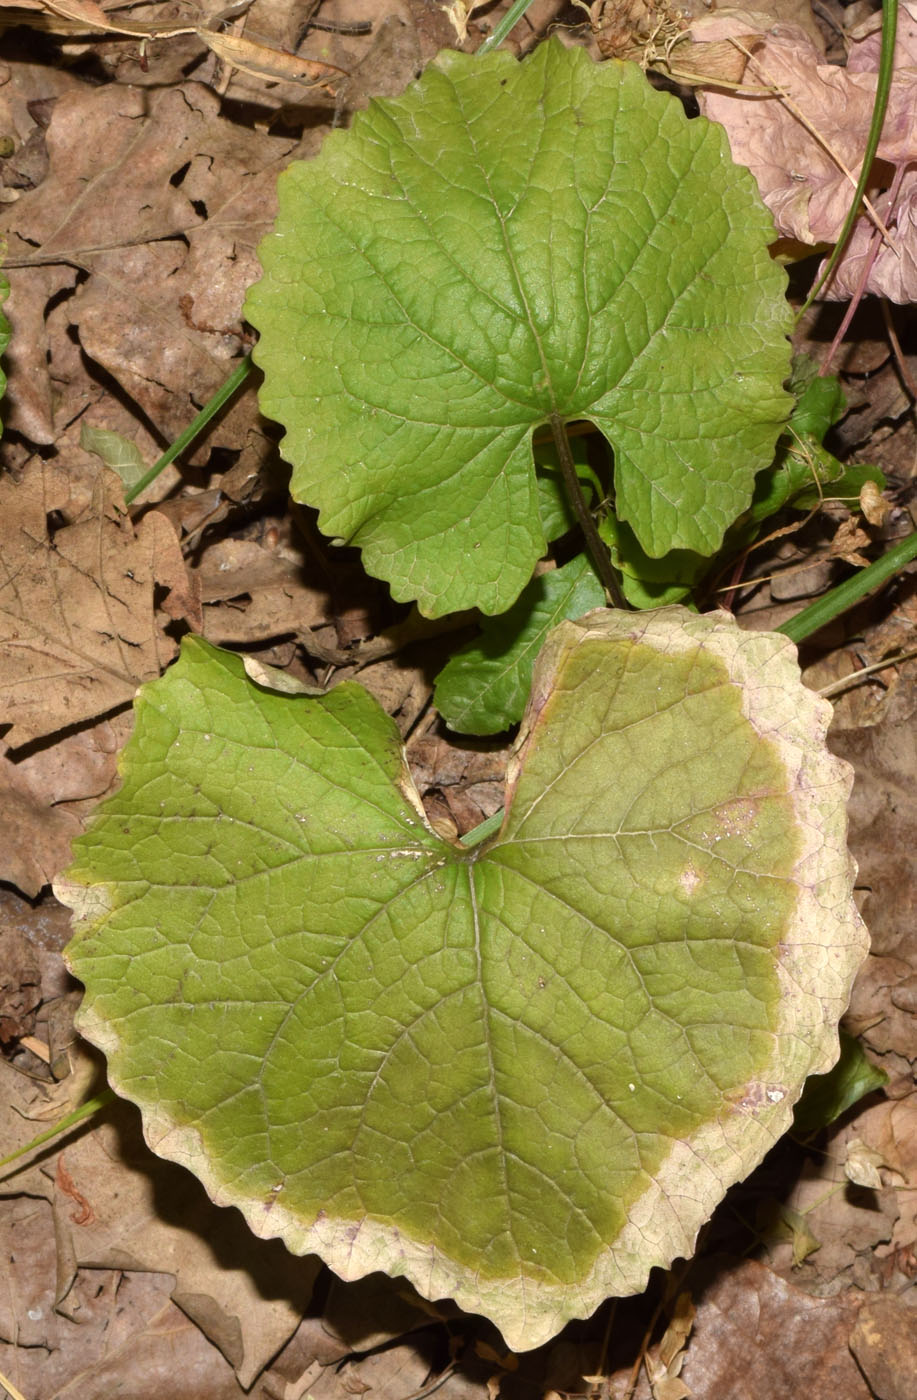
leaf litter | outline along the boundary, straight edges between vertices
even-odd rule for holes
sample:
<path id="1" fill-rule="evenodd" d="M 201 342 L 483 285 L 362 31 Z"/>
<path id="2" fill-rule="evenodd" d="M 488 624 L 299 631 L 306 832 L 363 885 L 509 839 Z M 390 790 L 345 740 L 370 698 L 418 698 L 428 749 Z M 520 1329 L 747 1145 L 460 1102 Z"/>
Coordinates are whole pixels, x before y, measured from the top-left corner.
<path id="1" fill-rule="evenodd" d="M 166 667 L 185 618 L 211 615 L 213 634 L 316 685 L 374 668 L 374 692 L 399 715 L 435 818 L 465 830 L 498 805 L 505 742 L 457 742 L 430 711 L 429 632 L 375 593 L 354 594 L 355 566 L 290 525 L 276 452 L 246 392 L 181 467 L 168 469 L 144 501 L 164 499 L 162 512 L 125 511 L 116 481 L 78 441 L 82 421 L 134 442 L 149 466 L 251 342 L 239 316 L 257 242 L 273 218 L 273 176 L 292 157 L 314 152 L 341 99 L 225 68 L 190 34 L 141 48 L 130 36 L 101 41 L 60 28 L 42 34 L 7 29 L 0 43 L 0 109 L 14 148 L 2 165 L 13 330 L 5 406 L 3 546 L 7 642 L 27 640 L 3 666 L 4 933 L 0 1024 L 12 1032 L 1 1063 L 3 1147 L 20 1144 L 84 1095 L 88 1068 L 69 1029 L 74 997 L 59 964 L 67 924 L 46 891 L 96 798 L 111 788 L 136 684 Z M 609 1395 L 625 1395 L 652 1307 L 661 1304 L 650 1373 L 703 1394 L 769 1400 L 797 1389 L 838 1398 L 907 1394 L 917 1230 L 913 1015 L 917 957 L 912 906 L 915 663 L 894 661 L 913 639 L 913 606 L 904 586 L 885 610 L 861 608 L 820 652 L 809 648 L 810 684 L 888 663 L 838 698 L 833 746 L 857 766 L 852 838 L 874 950 L 855 990 L 848 1024 L 890 1076 L 889 1086 L 805 1150 L 785 1142 L 717 1214 L 709 1237 L 730 1259 L 703 1258 L 683 1279 L 697 1316 L 679 1354 L 663 1296 L 621 1302 L 605 1346 L 606 1311 L 531 1355 L 506 1359 L 489 1329 L 444 1303 L 433 1309 L 387 1278 L 344 1285 L 297 1276 L 200 1198 L 184 1204 L 190 1181 L 146 1151 L 127 1105 L 114 1105 L 101 1125 L 2 1182 L 2 1230 L 18 1258 L 0 1308 L 0 1369 L 26 1396 L 172 1393 L 177 1365 L 195 1395 L 338 1396 L 363 1392 L 403 1400 L 444 1376 L 442 1396 L 591 1394 L 600 1375 Z M 256 0 L 233 28 L 347 70 L 346 109 L 379 92 L 397 94 L 453 32 L 420 2 L 364 5 L 373 35 L 303 30 L 310 12 L 332 24 L 353 21 L 353 7 L 334 0 L 319 8 Z M 907 395 L 867 311 L 846 335 L 850 411 L 838 434 L 887 470 L 895 508 L 887 524 L 857 523 L 871 554 L 908 511 L 916 448 Z M 804 101 L 815 80 L 843 98 L 822 120 L 853 173 L 875 64 L 875 32 L 853 33 L 847 67 L 826 65 L 817 20 L 772 36 L 766 29 L 789 14 L 766 8 L 763 26 L 736 18 L 759 63 L 785 61 Z M 830 242 L 850 181 L 807 135 L 770 97 L 755 103 L 757 130 L 771 155 L 785 150 L 769 196 L 790 237 Z M 886 219 L 901 256 L 882 244 L 870 285 L 913 300 L 912 175 L 905 169 Z M 880 176 L 910 160 L 914 14 L 903 11 L 891 139 Z M 825 554 L 847 512 L 817 516 L 778 568 Z M 764 582 L 735 595 L 748 625 L 770 626 L 789 610 Z M 877 1155 L 881 1189 L 850 1188 L 842 1167 L 852 1137 Z M 804 1224 L 818 1247 L 803 1255 L 767 1231 L 763 1200 Z M 855 287 L 873 227 L 861 223 L 835 289 Z M 807 319 L 807 344 L 824 353 L 830 307 Z M 857 368 L 859 346 L 878 346 L 879 367 Z M 478 11 L 469 20 L 469 49 L 483 36 Z M 132 21 L 159 17 L 143 6 L 119 13 Z M 518 51 L 532 42 L 524 23 L 510 44 Z M 547 26 L 560 12 L 549 5 L 532 12 Z M 652 1394 L 645 1370 L 634 1394 Z"/>

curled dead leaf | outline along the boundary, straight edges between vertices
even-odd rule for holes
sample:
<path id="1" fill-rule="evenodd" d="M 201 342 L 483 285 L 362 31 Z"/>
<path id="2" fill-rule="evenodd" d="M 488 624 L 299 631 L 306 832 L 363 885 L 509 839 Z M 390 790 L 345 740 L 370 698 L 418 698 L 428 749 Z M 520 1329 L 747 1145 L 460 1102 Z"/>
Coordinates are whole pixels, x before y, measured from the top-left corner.
<path id="1" fill-rule="evenodd" d="M 884 496 L 875 481 L 867 480 L 861 489 L 859 497 L 859 506 L 862 513 L 869 524 L 875 526 L 882 526 L 888 518 L 892 508 L 891 504 Z"/>
<path id="2" fill-rule="evenodd" d="M 860 552 L 864 548 L 868 548 L 872 543 L 869 537 L 858 524 L 854 516 L 844 520 L 838 528 L 832 540 L 829 550 L 829 557 L 842 559 L 846 562 L 861 567 L 866 567 L 870 562 L 869 558 Z"/>
<path id="3" fill-rule="evenodd" d="M 42 0 L 49 10 L 72 24 L 85 26 L 86 31 L 135 36 L 144 40 L 165 39 L 194 34 L 224 62 L 253 76 L 272 81 L 285 81 L 308 86 L 326 86 L 329 82 L 346 77 L 345 71 L 325 62 L 300 57 L 239 35 L 220 33 L 206 25 L 157 22 L 143 24 L 122 19 L 113 21 L 94 0 Z"/>
<path id="4" fill-rule="evenodd" d="M 844 1165 L 845 1177 L 855 1185 L 868 1189 L 882 1190 L 882 1181 L 878 1169 L 884 1165 L 882 1154 L 856 1136 L 847 1145 Z"/>
<path id="5" fill-rule="evenodd" d="M 286 81 L 310 87 L 319 86 L 328 89 L 329 84 L 347 77 L 347 73 L 333 65 L 316 60 L 302 58 L 240 36 L 216 33 L 204 27 L 198 27 L 193 31 L 221 60 L 253 76 L 272 81 Z"/>

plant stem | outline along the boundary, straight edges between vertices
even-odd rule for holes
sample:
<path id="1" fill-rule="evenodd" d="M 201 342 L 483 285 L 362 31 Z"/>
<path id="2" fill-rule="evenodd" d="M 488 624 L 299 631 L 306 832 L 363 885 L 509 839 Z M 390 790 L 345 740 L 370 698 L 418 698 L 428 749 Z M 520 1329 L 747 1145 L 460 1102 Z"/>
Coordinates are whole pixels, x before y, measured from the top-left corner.
<path id="1" fill-rule="evenodd" d="M 621 609 L 628 608 L 607 549 L 599 534 L 591 513 L 587 507 L 579 483 L 564 424 L 559 414 L 551 413 L 550 424 L 554 443 L 568 500 L 583 531 L 588 549 L 600 581 L 605 589 L 609 605 Z"/>
<path id="2" fill-rule="evenodd" d="M 832 275 L 843 254 L 854 225 L 861 212 L 861 202 L 867 187 L 883 129 L 891 86 L 898 13 L 898 0 L 882 0 L 882 24 L 877 84 L 870 126 L 859 177 L 853 199 L 833 250 L 818 281 L 813 287 L 796 317 L 797 323 L 812 304 Z M 827 372 L 827 362 L 822 373 Z"/>

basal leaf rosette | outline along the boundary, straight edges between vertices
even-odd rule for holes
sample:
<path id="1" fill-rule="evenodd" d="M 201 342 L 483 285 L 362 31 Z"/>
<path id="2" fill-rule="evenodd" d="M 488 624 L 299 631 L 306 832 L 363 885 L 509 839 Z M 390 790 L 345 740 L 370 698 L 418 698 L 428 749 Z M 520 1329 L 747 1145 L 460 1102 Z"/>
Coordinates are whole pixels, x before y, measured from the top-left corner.
<path id="1" fill-rule="evenodd" d="M 610 1295 L 640 1291 L 651 1267 L 690 1253 L 698 1230 L 730 1184 L 746 1174 L 787 1126 L 806 1075 L 826 1070 L 837 1056 L 837 1023 L 865 948 L 844 838 L 849 769 L 825 750 L 828 705 L 801 686 L 792 646 L 781 636 L 740 632 L 731 619 L 672 608 L 644 615 L 596 611 L 549 634 L 509 777 L 506 818 L 498 836 L 468 848 L 442 840 L 425 821 L 393 722 L 352 682 L 319 697 L 283 694 L 247 679 L 240 658 L 187 639 L 179 663 L 138 695 L 136 731 L 124 755 L 122 789 L 101 808 L 58 892 L 77 914 L 67 962 L 87 987 L 79 1028 L 107 1054 L 113 1087 L 140 1105 L 150 1146 L 195 1171 L 218 1203 L 238 1205 L 258 1235 L 280 1235 L 294 1252 L 317 1252 L 345 1279 L 381 1269 L 492 1318 L 514 1349 L 533 1347 Z"/>
<path id="2" fill-rule="evenodd" d="M 792 402 L 781 386 L 790 369 L 785 274 L 767 253 L 774 227 L 748 171 L 732 162 L 723 130 L 702 118 L 688 121 L 678 100 L 652 89 L 637 64 L 593 63 L 584 52 L 549 41 L 521 64 L 502 52 L 480 57 L 444 52 L 398 100 L 372 102 L 348 130 L 331 133 L 316 160 L 293 163 L 280 178 L 277 227 L 259 248 L 264 277 L 249 293 L 245 313 L 260 333 L 254 356 L 264 373 L 261 407 L 287 429 L 282 450 L 293 466 L 292 494 L 318 509 L 323 532 L 362 549 L 366 567 L 430 616 L 472 606 L 497 614 L 513 604 L 545 550 L 532 459 L 532 434 L 552 422 L 588 419 L 614 449 L 615 506 L 651 557 L 682 547 L 709 556 L 750 501 L 756 472 L 768 465 Z"/>

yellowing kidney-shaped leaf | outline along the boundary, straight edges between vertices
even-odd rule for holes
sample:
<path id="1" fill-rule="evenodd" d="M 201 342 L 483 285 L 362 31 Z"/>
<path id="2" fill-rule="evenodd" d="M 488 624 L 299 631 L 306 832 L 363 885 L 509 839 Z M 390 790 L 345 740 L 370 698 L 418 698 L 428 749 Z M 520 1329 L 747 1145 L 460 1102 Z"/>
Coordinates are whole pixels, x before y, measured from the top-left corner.
<path id="1" fill-rule="evenodd" d="M 732 163 L 722 128 L 703 119 L 688 121 L 678 101 L 651 88 L 637 65 L 601 64 L 552 40 L 520 64 L 502 52 L 481 58 L 445 52 L 399 100 L 374 102 L 349 131 L 332 133 L 317 159 L 293 164 L 280 178 L 278 225 L 259 250 L 265 277 L 250 291 L 245 312 L 261 334 L 255 357 L 265 373 L 262 408 L 284 425 L 294 496 L 318 507 L 324 532 L 362 548 L 368 569 L 431 615 L 473 605 L 493 614 L 512 605 L 544 551 L 531 451 L 532 430 L 557 420 L 590 419 L 614 447 L 616 506 L 651 556 L 682 546 L 709 555 L 750 499 L 755 472 L 767 465 L 791 403 L 780 387 L 790 367 L 784 274 L 766 252 L 774 230 L 748 172 Z"/>
<path id="2" fill-rule="evenodd" d="M 644 615 L 598 611 L 554 630 L 537 666 L 500 835 L 469 849 L 442 841 L 424 821 L 394 726 L 362 688 L 346 683 L 322 698 L 282 695 L 247 681 L 239 657 L 187 640 L 179 664 L 141 691 L 122 786 L 81 839 L 61 895 L 78 913 L 68 963 L 87 987 L 80 1029 L 108 1054 L 112 1085 L 141 1106 L 150 1145 L 196 1172 L 218 1202 L 238 1205 L 258 1235 L 281 1235 L 294 1252 L 316 1251 L 346 1279 L 380 1268 L 492 1317 L 514 1349 L 534 1346 L 608 1295 L 641 1290 L 650 1268 L 690 1252 L 697 1230 L 730 1184 L 746 1174 L 787 1125 L 805 1078 L 837 1058 L 836 1022 L 865 949 L 844 841 L 848 768 L 824 748 L 828 705 L 802 687 L 788 641 L 675 608 Z"/>

